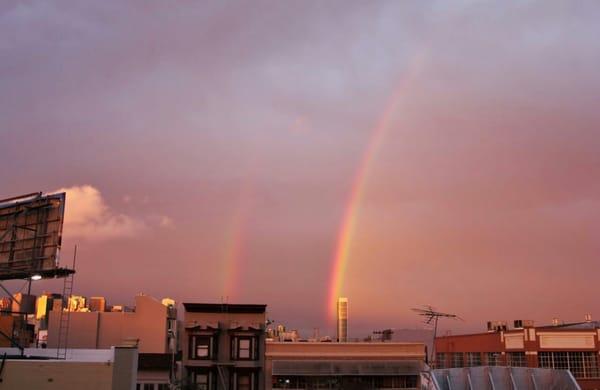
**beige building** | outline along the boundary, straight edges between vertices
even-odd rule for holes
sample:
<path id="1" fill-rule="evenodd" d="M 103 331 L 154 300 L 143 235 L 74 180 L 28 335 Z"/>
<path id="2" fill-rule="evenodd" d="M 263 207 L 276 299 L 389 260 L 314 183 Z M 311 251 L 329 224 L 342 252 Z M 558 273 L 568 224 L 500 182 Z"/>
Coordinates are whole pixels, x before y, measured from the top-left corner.
<path id="1" fill-rule="evenodd" d="M 417 389 L 420 385 L 420 373 L 425 370 L 426 347 L 421 343 L 372 342 L 347 343 L 316 342 L 267 342 L 266 347 L 265 374 L 267 390 L 288 389 L 337 389 L 341 390 L 392 389 Z"/>
<path id="2" fill-rule="evenodd" d="M 177 337 L 176 322 L 176 310 L 174 306 L 166 306 L 156 299 L 146 295 L 136 295 L 135 300 L 135 310 L 130 312 L 106 312 L 98 311 L 74 312 L 70 313 L 68 337 L 68 348 L 83 349 L 106 349 L 115 346 L 137 346 L 139 353 L 139 365 L 138 382 L 142 385 L 146 385 L 145 389 L 159 389 L 166 388 L 174 374 L 171 370 L 172 366 L 173 354 L 177 348 L 177 343 L 172 341 Z M 48 348 L 57 348 L 60 315 L 58 311 L 52 310 L 49 317 L 48 334 Z"/>
<path id="3" fill-rule="evenodd" d="M 182 338 L 184 377 L 189 385 L 198 390 L 261 390 L 265 388 L 264 379 L 266 305 L 220 304 L 184 303 L 184 324 L 185 332 Z"/>
<path id="4" fill-rule="evenodd" d="M 15 348 L 0 348 L 1 356 L 6 353 L 7 359 L 3 362 L 0 374 L 0 389 L 70 390 L 132 390 L 136 389 L 137 355 L 137 349 L 119 347 L 106 350 L 67 350 L 67 360 L 55 360 L 57 353 L 55 349 L 41 349 L 25 348 L 25 358 L 20 357 L 20 351 Z"/>

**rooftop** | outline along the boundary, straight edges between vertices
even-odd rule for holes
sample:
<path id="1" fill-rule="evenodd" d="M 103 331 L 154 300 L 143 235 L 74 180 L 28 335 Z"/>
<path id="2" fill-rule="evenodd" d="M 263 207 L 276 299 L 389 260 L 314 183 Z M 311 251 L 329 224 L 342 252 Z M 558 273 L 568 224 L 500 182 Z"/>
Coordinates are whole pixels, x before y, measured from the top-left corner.
<path id="1" fill-rule="evenodd" d="M 221 304 L 199 303 L 183 303 L 186 312 L 211 313 L 265 313 L 267 305 L 265 304 Z"/>

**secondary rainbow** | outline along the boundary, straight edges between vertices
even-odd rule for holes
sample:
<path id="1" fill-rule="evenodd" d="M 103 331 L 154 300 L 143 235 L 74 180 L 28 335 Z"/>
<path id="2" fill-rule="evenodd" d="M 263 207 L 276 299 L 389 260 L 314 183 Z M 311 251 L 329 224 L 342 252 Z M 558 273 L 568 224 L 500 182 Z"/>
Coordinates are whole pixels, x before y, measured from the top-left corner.
<path id="1" fill-rule="evenodd" d="M 255 178 L 257 162 L 257 158 L 252 158 L 248 164 L 246 175 L 243 177 L 236 204 L 225 233 L 225 241 L 223 257 L 223 262 L 224 266 L 223 277 L 224 298 L 233 298 L 234 300 L 241 282 L 240 276 L 242 272 L 246 255 L 245 250 L 248 239 L 248 225 L 254 204 L 255 191 Z"/>

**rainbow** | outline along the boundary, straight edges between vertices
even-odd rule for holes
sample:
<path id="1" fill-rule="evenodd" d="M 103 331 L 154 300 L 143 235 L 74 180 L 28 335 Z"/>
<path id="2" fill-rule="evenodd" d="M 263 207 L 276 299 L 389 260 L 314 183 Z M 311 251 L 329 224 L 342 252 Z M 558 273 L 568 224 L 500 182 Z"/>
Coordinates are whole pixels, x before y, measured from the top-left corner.
<path id="1" fill-rule="evenodd" d="M 234 211 L 231 215 L 225 234 L 225 242 L 223 256 L 223 262 L 224 266 L 223 275 L 223 289 L 224 295 L 223 299 L 227 300 L 236 296 L 241 279 L 239 276 L 242 274 L 243 260 L 245 257 L 245 249 L 247 241 L 248 223 L 254 204 L 254 175 L 257 162 L 253 157 L 248 165 L 248 171 L 242 181 L 236 205 Z"/>
<path id="2" fill-rule="evenodd" d="M 397 86 L 394 90 L 382 114 L 371 131 L 370 138 L 361 158 L 353 180 L 350 193 L 345 206 L 336 241 L 330 277 L 327 307 L 331 319 L 335 318 L 337 298 L 342 294 L 344 278 L 349 260 L 350 251 L 357 225 L 359 210 L 365 192 L 369 174 L 378 151 L 386 136 L 394 113 L 401 100 L 405 95 L 420 68 L 424 53 L 422 51 L 414 57 Z"/>
<path id="3" fill-rule="evenodd" d="M 234 298 L 238 287 L 241 262 L 244 256 L 244 249 L 246 241 L 246 235 L 247 207 L 241 204 L 232 216 L 227 228 L 225 241 L 225 250 L 223 255 L 224 273 L 224 299 Z"/>

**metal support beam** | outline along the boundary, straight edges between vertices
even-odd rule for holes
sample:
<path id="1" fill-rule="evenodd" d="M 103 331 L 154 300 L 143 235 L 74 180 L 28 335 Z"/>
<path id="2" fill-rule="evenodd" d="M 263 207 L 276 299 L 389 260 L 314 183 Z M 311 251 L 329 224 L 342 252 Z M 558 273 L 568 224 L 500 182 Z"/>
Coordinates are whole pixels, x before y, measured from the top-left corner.
<path id="1" fill-rule="evenodd" d="M 530 376 L 531 380 L 534 390 L 538 390 L 538 388 L 533 371 L 530 371 Z"/>
<path id="2" fill-rule="evenodd" d="M 450 373 L 448 371 L 446 374 L 446 378 L 448 386 L 448 389 L 451 390 L 453 389 L 452 382 L 450 377 Z"/>
<path id="3" fill-rule="evenodd" d="M 476 390 L 473 385 L 472 382 L 471 378 L 470 373 L 468 370 L 466 374 L 467 378 L 467 382 L 469 387 L 469 390 Z"/>
<path id="4" fill-rule="evenodd" d="M 491 372 L 492 371 L 488 369 L 487 371 L 489 380 L 490 382 L 491 390 L 495 390 L 495 387 L 492 374 Z"/>
<path id="5" fill-rule="evenodd" d="M 512 390 L 518 390 L 514 376 L 513 377 L 512 367 L 509 367 L 509 375 L 511 382 L 512 386 Z"/>

